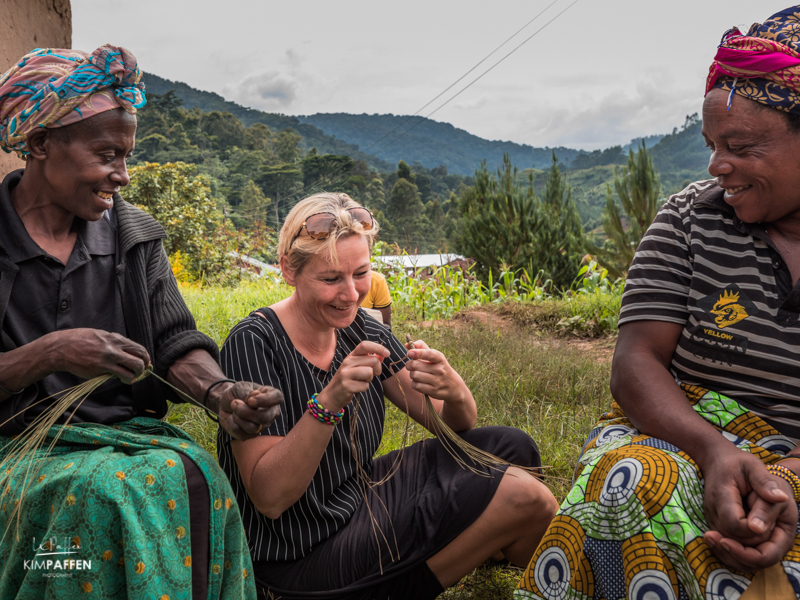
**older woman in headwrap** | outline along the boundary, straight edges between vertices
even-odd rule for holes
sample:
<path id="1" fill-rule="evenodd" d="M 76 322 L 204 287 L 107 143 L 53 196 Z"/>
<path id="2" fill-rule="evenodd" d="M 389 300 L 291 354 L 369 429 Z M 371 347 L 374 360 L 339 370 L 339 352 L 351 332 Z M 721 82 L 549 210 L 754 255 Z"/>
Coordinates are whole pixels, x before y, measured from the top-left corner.
<path id="1" fill-rule="evenodd" d="M 135 57 L 125 49 L 105 45 L 91 54 L 71 50 L 37 49 L 0 77 L 0 147 L 26 158 L 26 168 L 9 174 L 0 185 L 0 455 L 0 534 L 0 598 L 149 598 L 158 599 L 255 598 L 250 558 L 233 492 L 215 460 L 180 430 L 163 421 L 168 399 L 181 400 L 150 371 L 187 396 L 203 402 L 233 437 L 247 440 L 273 421 L 281 396 L 274 389 L 226 379 L 217 364 L 218 350 L 213 341 L 196 330 L 194 320 L 182 300 L 162 246 L 163 230 L 152 218 L 124 201 L 118 193 L 129 181 L 125 165 L 135 143 L 136 109 L 146 102 Z M 53 410 L 55 396 L 95 376 L 116 376 L 62 414 L 41 448 L 22 457 L 21 463 L 5 460 L 20 440 L 45 427 L 41 419 Z"/>
<path id="2" fill-rule="evenodd" d="M 610 384 L 616 402 L 591 433 L 577 465 L 575 484 L 539 546 L 516 592 L 516 598 L 665 598 L 800 598 L 800 537 L 798 531 L 800 452 L 800 275 L 800 5 L 752 26 L 746 35 L 735 28 L 724 35 L 707 82 L 702 132 L 711 150 L 709 172 L 715 179 L 693 184 L 667 201 L 639 246 L 626 283 Z"/>

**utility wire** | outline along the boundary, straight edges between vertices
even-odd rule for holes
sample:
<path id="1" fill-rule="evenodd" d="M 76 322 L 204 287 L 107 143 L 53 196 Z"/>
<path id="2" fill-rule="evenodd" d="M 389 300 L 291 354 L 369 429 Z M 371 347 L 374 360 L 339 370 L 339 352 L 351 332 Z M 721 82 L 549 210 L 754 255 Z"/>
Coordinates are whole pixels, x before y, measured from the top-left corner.
<path id="1" fill-rule="evenodd" d="M 427 119 L 437 112 L 472 86 L 518 50 L 573 6 L 581 0 L 575 0 L 562 10 L 535 32 L 518 45 L 485 71 L 448 99 L 428 114 L 399 136 L 375 152 L 375 154 L 387 148 L 397 141 Z"/>
<path id="2" fill-rule="evenodd" d="M 377 150 L 372 155 L 376 155 L 398 141 L 427 119 L 452 101 L 494 69 L 556 20 L 581 0 L 573 0 L 573 2 L 506 54 L 490 67 L 424 117 L 420 118 L 415 124 L 395 138 Z M 368 149 L 373 148 L 377 143 L 390 135 L 440 97 L 462 80 L 534 21 L 559 0 L 555 0 L 504 42 L 475 65 L 455 82 L 423 106 L 413 115 L 407 118 L 403 123 L 371 145 Z M 315 188 L 324 181 L 320 180 L 300 192 L 287 196 L 284 200 L 292 200 L 296 197 L 310 192 L 315 193 Z M 327 187 L 332 187 L 348 176 L 356 167 L 352 167 L 327 183 Z"/>
<path id="3" fill-rule="evenodd" d="M 376 155 L 398 141 L 415 128 L 477 82 L 508 58 L 552 23 L 573 6 L 581 0 L 575 0 L 558 13 L 549 21 L 528 37 L 481 74 L 427 115 L 421 118 L 413 125 L 394 139 L 388 142 L 372 154 Z M 334 185 L 349 175 L 352 170 L 352 168 L 347 171 L 337 178 L 331 181 L 330 185 Z M 539 17 L 544 11 L 532 19 L 529 23 Z M 467 74 L 475 69 L 480 63 L 467 73 Z M 486 60 L 488 56 L 480 62 L 482 63 Z M 425 105 L 426 106 L 430 105 L 434 100 Z M 489 56 L 497 51 L 495 49 Z M 439 98 L 444 92 L 436 97 Z M 459 81 L 467 75 L 465 74 Z M 551 6 L 551 3 L 545 10 Z M 506 43 L 505 41 L 500 47 Z"/>
<path id="4" fill-rule="evenodd" d="M 362 151 L 366 153 L 372 148 L 399 129 L 415 116 L 419 115 L 422 111 L 455 86 L 481 65 L 510 41 L 547 11 L 551 7 L 560 0 L 554 0 L 551 3 L 530 20 L 513 34 L 471 68 L 449 86 L 419 109 L 412 115 L 408 116 L 404 121 Z"/>

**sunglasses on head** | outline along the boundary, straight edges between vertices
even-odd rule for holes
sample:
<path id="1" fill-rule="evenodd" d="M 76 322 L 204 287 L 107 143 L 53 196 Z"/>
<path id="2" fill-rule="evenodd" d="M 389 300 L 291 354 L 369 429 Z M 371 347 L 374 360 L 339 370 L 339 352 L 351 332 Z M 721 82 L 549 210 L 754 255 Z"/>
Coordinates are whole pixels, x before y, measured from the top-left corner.
<path id="1" fill-rule="evenodd" d="M 313 214 L 306 218 L 299 231 L 292 241 L 292 244 L 301 234 L 304 227 L 308 234 L 312 239 L 319 240 L 325 240 L 338 227 L 335 214 L 330 212 L 321 212 Z M 374 219 L 372 214 L 368 209 L 359 206 L 347 209 L 353 219 L 362 226 L 363 231 L 367 231 L 372 229 L 374 224 Z"/>

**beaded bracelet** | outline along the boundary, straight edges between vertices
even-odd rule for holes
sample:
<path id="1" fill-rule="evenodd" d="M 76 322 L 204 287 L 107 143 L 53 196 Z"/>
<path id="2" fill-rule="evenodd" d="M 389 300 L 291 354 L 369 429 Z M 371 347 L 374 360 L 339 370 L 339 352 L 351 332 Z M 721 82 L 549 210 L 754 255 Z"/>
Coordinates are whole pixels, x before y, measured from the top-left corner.
<path id="1" fill-rule="evenodd" d="M 800 502 L 800 477 L 786 467 L 779 465 L 767 465 L 767 469 L 770 473 L 783 479 L 789 483 L 793 492 L 795 502 Z"/>
<path id="2" fill-rule="evenodd" d="M 317 419 L 321 422 L 334 426 L 342 420 L 345 411 L 343 409 L 335 413 L 328 410 L 319 403 L 317 399 L 317 393 L 314 393 L 307 403 L 307 410 Z"/>

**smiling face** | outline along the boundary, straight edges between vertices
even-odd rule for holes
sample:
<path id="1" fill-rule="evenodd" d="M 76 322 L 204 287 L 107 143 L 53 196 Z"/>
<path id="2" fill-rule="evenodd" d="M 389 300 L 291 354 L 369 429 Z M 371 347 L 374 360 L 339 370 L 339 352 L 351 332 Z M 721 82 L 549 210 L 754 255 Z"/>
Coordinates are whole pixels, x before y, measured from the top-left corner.
<path id="1" fill-rule="evenodd" d="M 368 292 L 371 284 L 370 263 L 370 250 L 366 237 L 356 234 L 343 237 L 336 242 L 337 263 L 332 264 L 324 254 L 317 254 L 297 273 L 284 272 L 287 283 L 294 286 L 296 299 L 305 317 L 319 329 L 335 328 L 339 329 L 348 327 L 353 322 L 358 308 Z"/>
<path id="2" fill-rule="evenodd" d="M 129 183 L 126 162 L 135 147 L 136 117 L 120 109 L 107 111 L 60 130 L 49 130 L 46 135 L 35 136 L 30 142 L 31 159 L 37 161 L 45 192 L 52 203 L 63 210 L 88 221 L 98 220 L 113 203 L 111 196 Z"/>
<path id="3" fill-rule="evenodd" d="M 731 206 L 742 221 L 749 223 L 761 222 L 772 223 L 788 218 L 793 219 L 800 217 L 800 133 L 793 131 L 784 115 L 775 110 L 734 94 L 731 110 L 727 111 L 728 93 L 720 89 L 714 89 L 707 95 L 703 109 L 703 135 L 711 151 L 708 171 L 725 190 L 724 200 Z"/>

